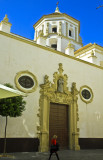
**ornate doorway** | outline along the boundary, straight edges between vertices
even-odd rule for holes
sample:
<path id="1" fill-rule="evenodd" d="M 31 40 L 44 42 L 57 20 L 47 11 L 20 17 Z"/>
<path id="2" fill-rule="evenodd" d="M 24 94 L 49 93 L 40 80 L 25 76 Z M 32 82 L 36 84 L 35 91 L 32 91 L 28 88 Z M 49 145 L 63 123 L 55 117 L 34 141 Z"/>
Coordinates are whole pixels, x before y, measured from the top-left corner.
<path id="1" fill-rule="evenodd" d="M 50 104 L 53 103 L 57 103 L 63 105 L 69 106 L 68 125 L 67 129 L 68 131 L 68 148 L 74 150 L 79 150 L 80 148 L 79 143 L 78 145 L 79 130 L 77 127 L 78 116 L 78 112 L 77 97 L 78 92 L 76 88 L 76 83 L 73 82 L 72 85 L 71 92 L 68 90 L 67 83 L 68 78 L 66 74 L 63 74 L 63 68 L 61 63 L 60 62 L 58 72 L 55 72 L 53 75 L 53 84 L 49 81 L 49 77 L 46 75 L 45 74 L 44 80 L 44 84 L 41 84 L 40 87 L 41 87 L 40 92 L 40 106 L 38 116 L 40 121 L 40 125 L 38 127 L 37 125 L 38 134 L 40 142 L 40 151 L 43 152 L 48 151 L 49 149 L 49 122 L 50 108 Z"/>

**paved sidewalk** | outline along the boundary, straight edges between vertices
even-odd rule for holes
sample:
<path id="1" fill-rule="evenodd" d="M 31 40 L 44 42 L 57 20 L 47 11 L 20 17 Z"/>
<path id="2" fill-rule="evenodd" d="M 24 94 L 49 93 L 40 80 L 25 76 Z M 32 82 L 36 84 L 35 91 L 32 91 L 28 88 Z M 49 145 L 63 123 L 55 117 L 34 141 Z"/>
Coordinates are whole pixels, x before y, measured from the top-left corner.
<path id="1" fill-rule="evenodd" d="M 60 159 L 61 160 L 103 160 L 103 149 L 99 150 L 101 149 L 97 149 L 95 150 L 84 150 L 76 151 L 66 150 L 62 151 L 64 150 L 58 152 Z M 15 159 L 16 160 L 48 160 L 49 154 L 49 152 L 44 153 L 36 152 L 24 152 L 22 153 L 10 153 L 6 154 L 9 155 L 13 156 L 8 158 L 7 157 L 3 157 L 1 158 L 0 156 L 0 160 L 11 160 Z M 51 158 L 51 160 L 56 160 L 56 158 L 55 153 Z"/>

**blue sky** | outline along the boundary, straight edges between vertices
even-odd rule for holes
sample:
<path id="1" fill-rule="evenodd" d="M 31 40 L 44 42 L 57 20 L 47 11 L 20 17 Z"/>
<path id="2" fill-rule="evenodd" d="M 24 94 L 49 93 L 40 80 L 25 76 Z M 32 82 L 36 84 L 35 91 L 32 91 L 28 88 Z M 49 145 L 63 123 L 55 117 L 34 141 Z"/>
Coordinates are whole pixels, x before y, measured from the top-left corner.
<path id="1" fill-rule="evenodd" d="M 34 32 L 33 25 L 34 24 L 44 15 L 46 15 L 54 12 L 56 7 L 57 0 L 10 0 L 0 0 L 0 21 L 4 18 L 5 14 L 7 14 L 9 19 L 9 22 L 13 24 L 12 25 L 11 32 L 19 35 L 33 40 L 34 36 Z M 92 43 L 96 43 L 99 45 L 103 46 L 103 7 L 96 9 L 99 5 L 103 5 L 103 0 L 59 0 L 59 6 L 60 12 L 65 13 L 80 21 L 80 35 L 82 38 L 84 46 L 85 45 L 91 42 Z"/>

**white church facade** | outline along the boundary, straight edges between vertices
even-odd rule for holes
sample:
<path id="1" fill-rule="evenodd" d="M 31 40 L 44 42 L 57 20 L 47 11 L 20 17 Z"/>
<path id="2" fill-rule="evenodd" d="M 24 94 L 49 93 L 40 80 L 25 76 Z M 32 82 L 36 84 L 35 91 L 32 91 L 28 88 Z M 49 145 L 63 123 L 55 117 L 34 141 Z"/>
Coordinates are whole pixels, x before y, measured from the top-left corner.
<path id="1" fill-rule="evenodd" d="M 45 15 L 34 25 L 35 33 L 34 40 L 30 40 L 10 32 L 11 24 L 8 19 L 7 14 L 0 24 L 0 84 L 10 83 L 17 89 L 27 94 L 24 98 L 26 102 L 26 109 L 21 117 L 17 118 L 8 118 L 7 139 L 8 146 L 7 148 L 7 152 L 39 151 L 44 152 L 49 150 L 49 145 L 52 137 L 55 133 L 58 137 L 61 148 L 75 150 L 94 148 L 103 148 L 103 76 L 103 47 L 96 44 L 90 43 L 83 47 L 82 39 L 79 35 L 80 31 L 80 22 L 72 17 L 66 14 L 60 12 L 58 6 L 53 14 Z M 2 152 L 4 137 L 5 118 L 0 116 L 0 135 L 1 143 L 0 152 Z"/>

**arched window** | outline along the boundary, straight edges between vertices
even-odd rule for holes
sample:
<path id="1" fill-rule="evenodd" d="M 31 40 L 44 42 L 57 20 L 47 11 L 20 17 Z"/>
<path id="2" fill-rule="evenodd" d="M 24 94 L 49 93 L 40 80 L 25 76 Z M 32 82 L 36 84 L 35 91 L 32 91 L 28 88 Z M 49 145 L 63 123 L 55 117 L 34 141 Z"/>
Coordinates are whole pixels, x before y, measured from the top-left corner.
<path id="1" fill-rule="evenodd" d="M 57 33 L 57 27 L 53 27 L 52 30 L 53 33 Z"/>
<path id="2" fill-rule="evenodd" d="M 51 44 L 51 47 L 55 49 L 56 51 L 57 49 L 57 44 Z"/>
<path id="3" fill-rule="evenodd" d="M 55 38 L 51 38 L 49 42 L 50 43 L 50 47 L 56 50 L 57 50 L 57 39 Z"/>
<path id="4" fill-rule="evenodd" d="M 73 31 L 69 30 L 69 36 L 72 36 L 72 32 Z"/>

